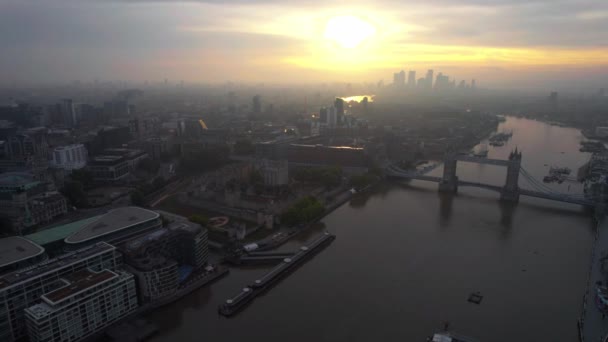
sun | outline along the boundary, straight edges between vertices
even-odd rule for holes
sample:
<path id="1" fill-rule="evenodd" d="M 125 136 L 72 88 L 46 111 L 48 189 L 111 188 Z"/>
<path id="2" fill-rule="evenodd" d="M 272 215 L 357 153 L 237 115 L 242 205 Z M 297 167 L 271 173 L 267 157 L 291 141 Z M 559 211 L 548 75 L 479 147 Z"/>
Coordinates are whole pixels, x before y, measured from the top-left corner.
<path id="1" fill-rule="evenodd" d="M 362 43 L 365 40 L 372 36 L 376 33 L 376 29 L 372 24 L 354 16 L 337 16 L 331 18 L 328 22 L 325 29 L 324 38 L 334 41 L 341 47 L 351 49 L 356 47 Z"/>

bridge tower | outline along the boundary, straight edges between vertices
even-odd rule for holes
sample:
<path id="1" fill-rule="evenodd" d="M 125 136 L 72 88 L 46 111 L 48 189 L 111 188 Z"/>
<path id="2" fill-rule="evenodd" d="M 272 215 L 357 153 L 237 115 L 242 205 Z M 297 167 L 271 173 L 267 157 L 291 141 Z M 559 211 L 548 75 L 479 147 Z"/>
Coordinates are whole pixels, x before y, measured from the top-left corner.
<path id="1" fill-rule="evenodd" d="M 507 167 L 507 172 L 505 185 L 501 192 L 501 199 L 507 201 L 518 202 L 520 193 L 519 194 L 518 179 L 520 174 L 522 154 L 521 154 L 516 147 L 515 151 L 511 152 L 509 156 L 509 163 Z"/>
<path id="2" fill-rule="evenodd" d="M 443 177 L 439 185 L 439 192 L 449 192 L 456 193 L 458 188 L 458 177 L 456 176 L 457 164 L 457 160 L 452 153 L 445 157 L 444 164 Z"/>

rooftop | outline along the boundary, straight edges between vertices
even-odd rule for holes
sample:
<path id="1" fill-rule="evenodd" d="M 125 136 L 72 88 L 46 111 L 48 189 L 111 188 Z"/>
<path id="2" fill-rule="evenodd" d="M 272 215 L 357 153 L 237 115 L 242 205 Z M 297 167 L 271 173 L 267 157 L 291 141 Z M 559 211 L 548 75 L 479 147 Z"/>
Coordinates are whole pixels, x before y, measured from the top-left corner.
<path id="1" fill-rule="evenodd" d="M 35 180 L 32 174 L 24 172 L 7 172 L 0 175 L 0 186 L 13 188 L 22 187 L 29 188 L 40 183 L 36 180 Z"/>
<path id="2" fill-rule="evenodd" d="M 2 267 L 40 255 L 44 252 L 44 248 L 29 240 L 22 237 L 14 236 L 0 239 L 0 267 Z"/>
<path id="3" fill-rule="evenodd" d="M 91 159 L 91 163 L 102 164 L 113 163 L 120 162 L 126 160 L 122 157 L 124 156 L 114 155 L 100 155 Z"/>
<path id="4" fill-rule="evenodd" d="M 55 305 L 79 293 L 115 278 L 119 276 L 115 273 L 109 270 L 105 270 L 98 272 L 93 272 L 89 270 L 83 270 L 71 274 L 62 278 L 66 282 L 65 286 L 50 292 L 43 295 L 42 299 L 49 304 Z"/>
<path id="5" fill-rule="evenodd" d="M 157 219 L 160 215 L 153 211 L 137 207 L 125 207 L 112 210 L 105 214 L 100 216 L 84 225 L 78 230 L 66 238 L 64 241 L 69 244 L 74 244 L 84 242 L 122 230 L 140 224 Z"/>
<path id="6" fill-rule="evenodd" d="M 43 246 L 54 242 L 61 241 L 78 231 L 90 223 L 99 219 L 103 215 L 98 215 L 85 219 L 77 221 L 47 229 L 25 236 L 28 239 L 38 244 Z"/>
<path id="7" fill-rule="evenodd" d="M 10 287 L 33 278 L 42 276 L 44 274 L 61 269 L 81 260 L 109 251 L 115 250 L 115 247 L 104 242 L 100 242 L 95 245 L 89 246 L 53 259 L 48 260 L 27 268 L 5 274 L 0 277 L 0 290 Z"/>
<path id="8" fill-rule="evenodd" d="M 168 227 L 164 228 L 160 228 L 134 238 L 125 242 L 124 247 L 125 251 L 129 252 L 133 252 L 137 250 L 143 246 L 145 246 L 152 242 L 159 240 L 166 239 L 168 235 L 172 232 L 184 232 L 194 234 L 198 233 L 201 229 L 200 225 L 189 222 L 172 222 Z"/>

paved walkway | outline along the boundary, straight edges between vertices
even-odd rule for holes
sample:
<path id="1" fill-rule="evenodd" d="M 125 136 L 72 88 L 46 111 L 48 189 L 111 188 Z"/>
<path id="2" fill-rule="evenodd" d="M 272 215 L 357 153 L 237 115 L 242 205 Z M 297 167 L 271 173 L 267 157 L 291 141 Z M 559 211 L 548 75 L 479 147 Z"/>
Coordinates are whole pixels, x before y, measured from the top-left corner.
<path id="1" fill-rule="evenodd" d="M 603 317 L 602 313 L 598 310 L 596 303 L 596 282 L 601 281 L 606 285 L 608 277 L 601 273 L 601 264 L 600 259 L 608 254 L 608 219 L 603 219 L 598 226 L 596 237 L 596 242 L 593 248 L 592 255 L 592 261 L 587 291 L 582 313 L 583 321 L 583 342 L 596 342 L 601 341 L 608 333 L 608 317 Z"/>

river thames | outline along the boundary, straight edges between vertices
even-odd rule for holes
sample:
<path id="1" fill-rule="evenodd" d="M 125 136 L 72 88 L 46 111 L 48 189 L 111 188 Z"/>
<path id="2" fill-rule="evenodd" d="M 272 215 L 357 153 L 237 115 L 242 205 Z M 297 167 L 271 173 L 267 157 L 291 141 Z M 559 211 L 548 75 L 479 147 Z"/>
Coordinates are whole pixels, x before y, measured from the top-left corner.
<path id="1" fill-rule="evenodd" d="M 285 245 L 282 250 L 294 249 L 325 229 L 338 236 L 333 243 L 233 318 L 219 317 L 217 306 L 265 272 L 266 268 L 233 269 L 227 277 L 147 316 L 161 331 L 151 341 L 408 341 L 423 341 L 449 321 L 451 330 L 488 342 L 525 341 L 575 341 L 589 266 L 594 227 L 591 215 L 580 206 L 524 197 L 515 205 L 500 203 L 498 193 L 475 188 L 460 188 L 457 195 L 438 194 L 436 184 L 416 181 L 383 183 L 370 194 L 359 195 L 324 218 L 319 226 Z M 489 147 L 489 158 L 505 159 L 515 147 L 523 152 L 522 167 L 541 181 L 551 166 L 570 167 L 574 172 L 589 159 L 589 154 L 578 151 L 582 135 L 578 129 L 555 126 L 532 120 L 509 117 L 497 130 L 513 130 L 513 138 L 501 147 Z M 498 166 L 458 163 L 459 179 L 503 185 L 506 171 Z M 567 182 L 548 185 L 562 192 L 581 193 L 581 184 Z M 478 291 L 484 296 L 480 305 L 468 303 L 468 295 Z M 529 188 L 528 184 L 520 177 L 520 187 Z M 441 166 L 431 174 L 442 175 Z"/>

